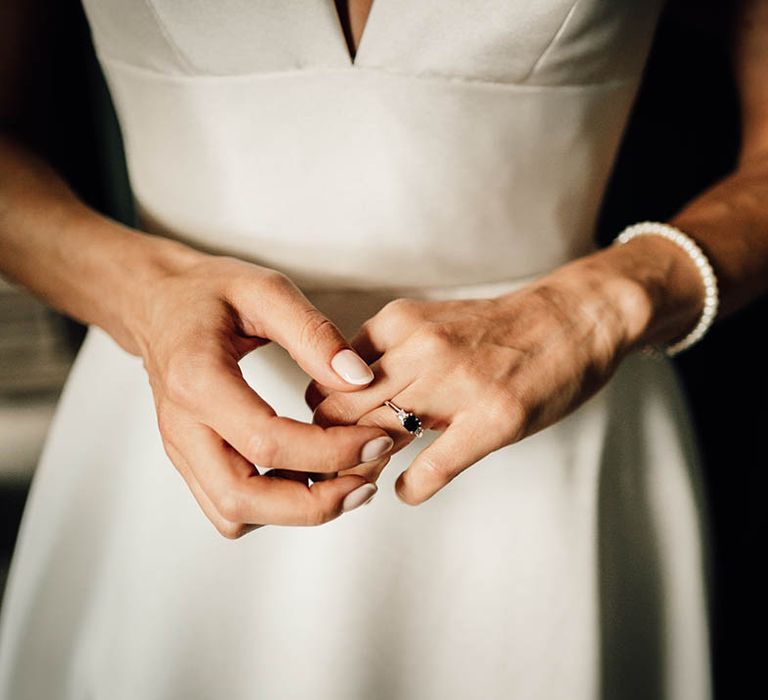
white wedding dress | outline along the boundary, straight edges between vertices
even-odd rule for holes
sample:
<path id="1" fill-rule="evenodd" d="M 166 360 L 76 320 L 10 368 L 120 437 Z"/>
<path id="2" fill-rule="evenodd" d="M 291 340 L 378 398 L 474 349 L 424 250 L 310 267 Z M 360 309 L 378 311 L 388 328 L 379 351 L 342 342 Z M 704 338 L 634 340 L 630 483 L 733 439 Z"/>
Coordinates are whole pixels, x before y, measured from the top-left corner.
<path id="1" fill-rule="evenodd" d="M 319 528 L 264 527 L 237 541 L 224 540 L 209 524 L 162 448 L 142 359 L 128 355 L 104 332 L 92 326 L 69 377 L 33 483 L 3 604 L 0 655 L 0 696 L 4 700 L 274 700 L 384 700 L 662 698 L 699 700 L 710 695 L 703 519 L 695 448 L 675 375 L 667 362 L 633 356 L 602 391 L 558 425 L 488 456 L 419 508 L 400 504 L 392 482 L 433 433 L 392 458 L 372 504 Z M 134 194 L 145 229 L 284 270 L 348 333 L 396 295 L 440 298 L 495 296 L 592 249 L 596 214 L 639 81 L 662 2 L 627 0 L 375 0 L 355 61 L 350 58 L 333 0 L 84 0 L 94 39 L 119 115 Z M 245 378 L 283 414 L 309 420 L 302 394 L 308 378 L 271 344 L 241 361 Z"/>

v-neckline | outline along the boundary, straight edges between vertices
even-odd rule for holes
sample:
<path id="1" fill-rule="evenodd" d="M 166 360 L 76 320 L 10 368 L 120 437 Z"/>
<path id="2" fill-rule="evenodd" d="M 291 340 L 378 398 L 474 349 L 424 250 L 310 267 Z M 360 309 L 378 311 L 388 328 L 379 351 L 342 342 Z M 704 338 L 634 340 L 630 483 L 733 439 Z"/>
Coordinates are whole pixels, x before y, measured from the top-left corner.
<path id="1" fill-rule="evenodd" d="M 359 65 L 361 54 L 369 42 L 369 38 L 371 27 L 371 22 L 378 6 L 384 0 L 373 0 L 356 47 L 354 56 L 353 56 L 345 34 L 345 30 L 335 0 L 325 0 L 330 4 L 337 29 L 337 38 L 341 42 L 348 66 L 353 68 Z"/>

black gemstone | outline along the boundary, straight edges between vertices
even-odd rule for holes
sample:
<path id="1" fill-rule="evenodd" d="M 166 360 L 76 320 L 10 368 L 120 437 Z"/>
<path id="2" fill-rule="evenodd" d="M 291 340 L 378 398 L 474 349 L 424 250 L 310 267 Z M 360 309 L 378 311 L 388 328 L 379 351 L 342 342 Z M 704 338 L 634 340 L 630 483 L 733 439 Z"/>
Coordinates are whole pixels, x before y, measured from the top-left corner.
<path id="1" fill-rule="evenodd" d="M 421 427 L 421 423 L 418 417 L 413 414 L 408 414 L 403 421 L 403 427 L 408 431 L 412 433 L 417 431 Z"/>

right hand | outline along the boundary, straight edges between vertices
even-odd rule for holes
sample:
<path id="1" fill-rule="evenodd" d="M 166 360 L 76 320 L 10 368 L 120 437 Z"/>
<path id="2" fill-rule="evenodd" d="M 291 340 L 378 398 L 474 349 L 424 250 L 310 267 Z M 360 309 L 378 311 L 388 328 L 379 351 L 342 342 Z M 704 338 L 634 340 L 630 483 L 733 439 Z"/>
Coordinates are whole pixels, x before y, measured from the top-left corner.
<path id="1" fill-rule="evenodd" d="M 375 493 L 376 486 L 357 474 L 324 479 L 320 478 L 378 458 L 390 450 L 393 443 L 384 430 L 369 426 L 322 427 L 279 416 L 245 381 L 237 362 L 249 352 L 273 339 L 287 350 L 300 367 L 321 384 L 342 391 L 355 391 L 372 381 L 373 373 L 351 348 L 338 329 L 310 303 L 297 287 L 283 274 L 230 257 L 201 254 L 180 269 L 160 275 L 131 303 L 130 349 L 142 355 L 153 393 L 160 432 L 167 454 L 185 480 L 203 511 L 221 534 L 234 539 L 264 524 L 318 526 L 357 506 Z M 276 471 L 261 476 L 254 465 Z M 310 487 L 308 473 L 319 474 Z"/>

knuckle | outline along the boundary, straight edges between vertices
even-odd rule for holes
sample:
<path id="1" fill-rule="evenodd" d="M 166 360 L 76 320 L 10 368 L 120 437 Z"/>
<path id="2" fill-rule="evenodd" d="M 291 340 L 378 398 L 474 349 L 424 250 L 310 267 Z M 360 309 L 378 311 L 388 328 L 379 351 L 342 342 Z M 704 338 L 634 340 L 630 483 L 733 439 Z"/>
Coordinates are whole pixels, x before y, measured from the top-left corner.
<path id="1" fill-rule="evenodd" d="M 304 526 L 317 526 L 325 523 L 330 518 L 328 518 L 324 509 L 315 506 L 308 509 L 304 514 Z"/>
<path id="2" fill-rule="evenodd" d="M 326 523 L 333 519 L 340 511 L 341 506 L 339 504 L 338 508 L 333 508 L 332 505 L 310 497 L 303 512 L 303 522 L 305 526 L 318 526 Z"/>
<path id="3" fill-rule="evenodd" d="M 466 390 L 481 390 L 483 395 L 486 393 L 488 384 L 487 376 L 478 362 L 466 361 L 454 363 L 449 370 L 450 377 L 457 385 L 462 387 Z"/>
<path id="4" fill-rule="evenodd" d="M 416 315 L 417 305 L 416 300 L 405 298 L 397 298 L 386 303 L 379 312 L 379 315 L 399 321 L 412 319 Z"/>
<path id="5" fill-rule="evenodd" d="M 165 375 L 165 384 L 167 395 L 170 400 L 183 405 L 193 405 L 197 403 L 201 394 L 205 391 L 206 362 L 200 355 L 188 355 L 184 356 L 177 356 L 168 363 Z"/>
<path id="6" fill-rule="evenodd" d="M 329 427 L 335 425 L 350 425 L 355 423 L 357 418 L 353 413 L 349 407 L 338 401 L 333 401 L 328 399 L 318 406 L 313 415 L 314 420 L 317 424 L 325 427 Z"/>
<path id="7" fill-rule="evenodd" d="M 422 468 L 427 472 L 437 477 L 441 481 L 448 481 L 452 478 L 453 474 L 451 466 L 446 461 L 431 457 L 426 457 L 422 459 L 421 464 Z"/>
<path id="8" fill-rule="evenodd" d="M 528 411 L 522 399 L 515 393 L 509 390 L 499 389 L 492 394 L 487 404 L 487 413 L 489 423 L 502 433 L 514 440 L 520 439 L 525 433 L 528 422 Z"/>
<path id="9" fill-rule="evenodd" d="M 252 434 L 247 444 L 248 453 L 245 457 L 255 464 L 264 468 L 273 468 L 276 464 L 276 459 L 278 455 L 278 446 L 277 442 L 267 429 L 262 429 Z"/>
<path id="10" fill-rule="evenodd" d="M 223 519 L 232 523 L 238 523 L 242 518 L 241 499 L 240 495 L 235 488 L 229 487 L 218 497 L 215 503 L 217 510 Z"/>
<path id="11" fill-rule="evenodd" d="M 293 284 L 285 274 L 279 271 L 271 269 L 264 269 L 261 274 L 261 280 L 262 284 L 266 289 L 266 291 L 281 292 L 293 288 Z"/>
<path id="12" fill-rule="evenodd" d="M 214 524 L 218 532 L 226 539 L 235 540 L 240 538 L 249 532 L 251 528 L 244 524 L 225 521 L 226 522 L 219 522 Z"/>
<path id="13" fill-rule="evenodd" d="M 338 335 L 335 325 L 328 319 L 314 309 L 308 309 L 305 316 L 302 320 L 299 334 L 301 345 L 306 346 L 315 347 L 329 341 L 333 341 Z"/>
<path id="14" fill-rule="evenodd" d="M 414 336 L 413 342 L 416 344 L 419 352 L 429 356 L 438 355 L 442 355 L 449 351 L 453 345 L 453 339 L 449 329 L 442 325 L 433 323 L 419 330 Z"/>

